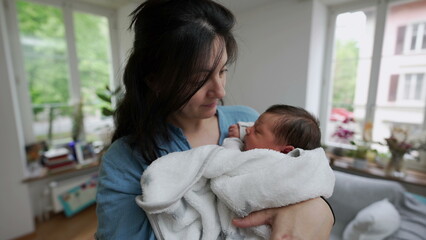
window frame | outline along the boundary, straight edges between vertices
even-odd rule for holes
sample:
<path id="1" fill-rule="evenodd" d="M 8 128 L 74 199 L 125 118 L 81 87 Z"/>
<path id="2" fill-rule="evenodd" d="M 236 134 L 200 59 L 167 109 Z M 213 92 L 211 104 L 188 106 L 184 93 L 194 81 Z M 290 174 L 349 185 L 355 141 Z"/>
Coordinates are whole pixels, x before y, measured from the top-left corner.
<path id="1" fill-rule="evenodd" d="M 365 117 L 363 125 L 374 122 L 380 73 L 381 62 L 388 9 L 390 5 L 397 3 L 410 2 L 410 0 L 375 0 L 373 1 L 365 0 L 355 2 L 339 4 L 328 8 L 328 18 L 327 35 L 324 58 L 323 73 L 323 86 L 322 88 L 320 114 L 319 115 L 322 132 L 327 132 L 327 123 L 332 107 L 332 65 L 334 53 L 334 41 L 337 16 L 342 13 L 359 11 L 363 9 L 374 7 L 376 12 L 375 21 L 372 57 L 371 60 L 371 67 Z M 407 167 L 426 171 L 426 153 L 422 153 L 420 162 L 410 161 L 406 163 Z M 322 142 L 329 146 L 338 147 L 351 148 L 349 146 L 328 141 L 327 137 L 324 133 L 322 136 Z M 423 131 L 426 131 L 426 102 L 424 108 L 424 119 L 422 127 Z M 401 73 L 399 77 L 399 89 L 403 81 L 406 73 Z M 406 47 L 404 44 L 402 54 L 406 54 Z M 422 84 L 426 84 L 426 73 Z M 364 135 L 364 127 L 361 134 Z M 396 102 L 400 101 L 397 96 Z M 404 35 L 405 39 L 407 34 Z"/>
<path id="2" fill-rule="evenodd" d="M 411 54 L 422 53 L 426 51 L 426 48 L 422 48 L 423 41 L 426 41 L 422 38 L 426 38 L 426 21 L 422 22 L 414 22 L 408 25 L 406 25 L 406 29 L 404 43 L 404 53 L 407 54 Z M 412 45 L 413 29 L 415 24 L 416 26 L 417 24 L 417 32 L 415 36 L 416 41 L 415 44 L 414 49 L 411 49 Z"/>
<path id="3" fill-rule="evenodd" d="M 109 31 L 110 43 L 109 49 L 111 58 L 110 77 L 109 83 L 112 88 L 119 86 L 121 77 L 119 75 L 119 48 L 117 22 L 117 14 L 115 10 L 110 9 L 86 3 L 76 2 L 72 2 L 64 0 L 25 0 L 25 1 L 52 6 L 61 9 L 64 17 L 65 37 L 67 45 L 69 76 L 69 87 L 71 104 L 79 102 L 81 94 L 81 80 L 79 74 L 78 65 L 77 50 L 75 38 L 75 33 L 73 17 L 73 12 L 79 12 L 101 16 L 107 18 Z M 17 94 L 20 100 L 19 104 L 22 122 L 23 133 L 26 144 L 31 143 L 36 141 L 36 137 L 34 133 L 33 126 L 34 121 L 32 109 L 32 105 L 24 65 L 24 60 L 22 48 L 20 41 L 20 37 L 17 11 L 16 4 L 19 0 L 3 0 L 5 7 L 6 18 L 12 51 L 12 55 L 17 87 Z"/>

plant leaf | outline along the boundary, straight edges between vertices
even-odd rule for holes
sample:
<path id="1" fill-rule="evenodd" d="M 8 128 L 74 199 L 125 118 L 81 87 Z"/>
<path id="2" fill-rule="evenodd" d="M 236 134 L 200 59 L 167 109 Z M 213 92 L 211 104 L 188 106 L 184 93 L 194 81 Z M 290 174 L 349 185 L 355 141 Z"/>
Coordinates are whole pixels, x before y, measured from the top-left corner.
<path id="1" fill-rule="evenodd" d="M 110 109 L 106 107 L 102 107 L 102 114 L 105 116 L 112 116 L 114 112 Z"/>
<path id="2" fill-rule="evenodd" d="M 98 92 L 98 93 L 95 94 L 102 100 L 108 103 L 111 103 L 111 97 L 103 93 Z"/>

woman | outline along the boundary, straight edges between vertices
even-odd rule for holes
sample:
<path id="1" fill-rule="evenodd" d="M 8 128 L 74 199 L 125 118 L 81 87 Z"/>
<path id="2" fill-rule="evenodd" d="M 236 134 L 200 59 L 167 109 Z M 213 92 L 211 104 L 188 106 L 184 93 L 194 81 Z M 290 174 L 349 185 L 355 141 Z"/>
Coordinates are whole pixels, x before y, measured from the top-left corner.
<path id="1" fill-rule="evenodd" d="M 255 121 L 259 114 L 252 109 L 241 106 L 218 106 L 218 102 L 225 96 L 225 90 L 227 66 L 236 59 L 237 46 L 231 31 L 236 21 L 231 12 L 222 6 L 210 0 L 148 0 L 139 6 L 132 14 L 133 20 L 131 25 L 136 33 L 133 48 L 124 72 L 124 82 L 126 92 L 115 113 L 116 127 L 112 145 L 104 156 L 100 172 L 97 199 L 98 230 L 96 236 L 100 239 L 155 239 L 154 233 L 144 212 L 135 204 L 135 197 L 142 193 L 139 182 L 141 176 L 146 167 L 157 158 L 171 152 L 182 151 L 208 144 L 220 144 L 227 135 L 228 127 L 238 121 Z M 272 227 L 272 239 L 327 239 L 333 223 L 333 216 L 326 202 L 321 199 L 314 199 L 287 207 L 263 210 L 252 214 L 243 219 L 236 219 L 232 222 L 239 227 L 247 227 L 268 224 Z"/>

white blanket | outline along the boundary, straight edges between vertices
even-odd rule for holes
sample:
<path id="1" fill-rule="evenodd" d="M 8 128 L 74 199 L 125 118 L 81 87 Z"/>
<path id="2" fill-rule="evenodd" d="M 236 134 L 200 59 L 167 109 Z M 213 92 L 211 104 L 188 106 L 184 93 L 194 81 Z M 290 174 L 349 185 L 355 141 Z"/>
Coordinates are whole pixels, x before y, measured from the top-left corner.
<path id="1" fill-rule="evenodd" d="M 182 152 L 171 153 L 156 160 L 146 169 L 141 179 L 143 195 L 136 198 L 137 204 L 145 210 L 158 239 L 262 239 L 269 239 L 270 229 L 266 226 L 244 229 L 235 228 L 230 222 L 234 216 L 243 217 L 254 211 L 267 208 L 279 207 L 321 196 L 328 198 L 332 194 L 335 178 L 323 149 L 307 150 L 296 149 L 288 154 L 283 154 L 272 150 L 258 149 L 242 152 L 215 145 L 209 145 Z"/>

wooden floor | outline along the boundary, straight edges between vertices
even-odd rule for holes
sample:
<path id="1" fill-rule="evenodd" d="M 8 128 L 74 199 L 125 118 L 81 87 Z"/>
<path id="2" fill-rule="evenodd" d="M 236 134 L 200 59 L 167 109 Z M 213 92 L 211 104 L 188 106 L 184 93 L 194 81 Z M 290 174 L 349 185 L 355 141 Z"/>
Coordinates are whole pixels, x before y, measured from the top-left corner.
<path id="1" fill-rule="evenodd" d="M 64 213 L 57 214 L 53 216 L 47 221 L 39 223 L 36 223 L 36 229 L 34 233 L 15 239 L 16 240 L 56 240 L 60 239 L 73 240 L 92 240 L 97 227 L 97 220 L 95 210 L 97 206 L 93 205 L 92 206 L 73 216 L 69 218 L 65 217 Z"/>

